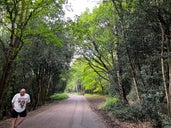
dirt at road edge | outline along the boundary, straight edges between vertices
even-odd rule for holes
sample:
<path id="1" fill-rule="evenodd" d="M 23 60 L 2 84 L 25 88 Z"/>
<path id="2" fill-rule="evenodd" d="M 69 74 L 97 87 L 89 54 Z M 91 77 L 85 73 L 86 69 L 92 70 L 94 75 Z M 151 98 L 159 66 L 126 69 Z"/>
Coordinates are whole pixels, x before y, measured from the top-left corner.
<path id="1" fill-rule="evenodd" d="M 146 122 L 122 122 L 115 118 L 114 117 L 112 114 L 112 113 L 107 112 L 100 109 L 101 105 L 105 102 L 106 98 L 103 96 L 99 96 L 101 97 L 86 97 L 92 110 L 99 115 L 99 117 L 103 120 L 107 127 L 108 128 L 153 128 L 151 124 L 152 123 Z"/>

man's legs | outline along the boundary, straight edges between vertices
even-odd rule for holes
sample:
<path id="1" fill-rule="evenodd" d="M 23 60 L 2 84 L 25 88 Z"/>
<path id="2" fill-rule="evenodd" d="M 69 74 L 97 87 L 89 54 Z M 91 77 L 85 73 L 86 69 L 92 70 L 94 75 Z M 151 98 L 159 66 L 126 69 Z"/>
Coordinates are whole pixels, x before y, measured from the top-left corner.
<path id="1" fill-rule="evenodd" d="M 20 117 L 17 122 L 16 121 L 15 128 L 16 128 L 24 121 L 27 114 L 27 111 L 25 109 L 23 112 L 19 113 Z"/>
<path id="2" fill-rule="evenodd" d="M 12 121 L 11 128 L 15 128 L 15 123 L 16 125 L 17 118 L 12 118 Z"/>
<path id="3" fill-rule="evenodd" d="M 12 110 L 11 114 L 12 120 L 11 124 L 11 128 L 15 128 L 16 123 L 18 115 L 18 113 L 14 110 Z"/>
<path id="4" fill-rule="evenodd" d="M 25 120 L 25 117 L 20 117 L 15 125 L 16 128 Z"/>

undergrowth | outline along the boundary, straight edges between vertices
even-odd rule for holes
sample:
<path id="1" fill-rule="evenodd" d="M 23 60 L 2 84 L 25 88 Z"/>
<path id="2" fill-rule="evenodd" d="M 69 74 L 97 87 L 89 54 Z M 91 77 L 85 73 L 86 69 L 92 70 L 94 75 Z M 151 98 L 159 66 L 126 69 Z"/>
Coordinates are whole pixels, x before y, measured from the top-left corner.
<path id="1" fill-rule="evenodd" d="M 65 93 L 57 93 L 53 94 L 50 98 L 53 100 L 59 100 L 68 98 L 68 95 Z"/>
<path id="2" fill-rule="evenodd" d="M 109 98 L 111 99 L 107 99 L 105 103 L 102 105 L 102 109 L 108 111 L 112 112 L 115 117 L 123 121 L 131 121 L 136 122 L 140 121 L 142 122 L 146 121 L 150 121 L 153 125 L 155 128 L 162 128 L 164 120 L 168 122 L 168 120 L 167 116 L 161 113 L 160 107 L 159 103 L 155 100 L 154 99 L 150 100 L 144 99 L 146 100 L 141 100 L 141 102 L 137 102 L 133 104 L 124 103 L 118 100 L 116 99 L 118 98 Z"/>

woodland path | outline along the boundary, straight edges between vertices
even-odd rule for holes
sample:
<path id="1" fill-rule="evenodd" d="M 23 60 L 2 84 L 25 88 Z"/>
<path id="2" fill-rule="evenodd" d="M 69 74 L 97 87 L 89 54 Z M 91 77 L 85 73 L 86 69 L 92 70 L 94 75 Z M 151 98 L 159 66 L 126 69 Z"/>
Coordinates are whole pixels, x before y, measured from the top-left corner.
<path id="1" fill-rule="evenodd" d="M 93 112 L 89 106 L 87 101 L 85 97 L 83 96 L 74 95 L 70 95 L 70 98 L 67 99 L 62 101 L 61 103 L 51 106 L 50 107 L 50 108 L 34 116 L 27 119 L 23 123 L 19 128 L 106 128 L 105 124 L 102 121 L 98 116 L 98 115 Z"/>

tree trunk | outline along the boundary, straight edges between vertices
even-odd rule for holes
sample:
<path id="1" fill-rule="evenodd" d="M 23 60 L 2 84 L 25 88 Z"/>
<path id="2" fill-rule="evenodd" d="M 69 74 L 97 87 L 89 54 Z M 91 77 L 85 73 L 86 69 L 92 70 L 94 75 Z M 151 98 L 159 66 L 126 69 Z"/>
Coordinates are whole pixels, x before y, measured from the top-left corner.
<path id="1" fill-rule="evenodd" d="M 8 69 L 10 69 L 10 66 L 8 66 L 8 64 L 4 63 L 2 67 L 2 74 L 0 79 L 0 101 L 2 101 L 3 98 L 4 90 L 5 90 L 6 84 L 7 83 L 7 79 L 8 79 L 9 73 L 8 73 Z M 10 65 L 11 65 L 11 64 Z"/>
<path id="2" fill-rule="evenodd" d="M 135 69 L 132 62 L 129 52 L 127 42 L 125 42 L 126 47 L 126 51 L 129 65 L 131 72 L 131 74 L 133 82 L 134 87 L 136 92 L 137 100 L 140 101 L 140 95 L 137 82 Z M 124 37 L 125 39 L 125 36 Z"/>
<path id="3" fill-rule="evenodd" d="M 171 59 L 168 55 L 168 59 L 169 71 L 169 86 L 167 83 L 165 67 L 164 56 L 164 52 L 165 38 L 165 33 L 163 28 L 161 24 L 160 23 L 160 27 L 162 32 L 162 39 L 161 54 L 161 65 L 162 71 L 163 83 L 165 91 L 166 101 L 167 99 L 167 105 L 168 115 L 171 115 L 171 111 L 170 110 L 171 106 L 170 101 L 170 96 L 169 87 L 171 83 L 171 61 L 170 63 Z"/>
<path id="4" fill-rule="evenodd" d="M 120 31 L 122 35 L 122 38 L 119 39 L 122 40 L 125 44 L 126 51 L 129 64 L 131 72 L 133 83 L 133 84 L 135 88 L 138 101 L 140 101 L 140 96 L 138 88 L 138 84 L 137 83 L 135 70 L 133 66 L 133 63 L 132 63 L 128 48 L 128 45 L 126 41 L 125 41 L 126 39 L 124 31 L 125 33 L 125 23 L 126 25 L 124 18 L 124 14 L 123 16 L 124 12 L 124 8 L 123 10 L 124 7 L 122 5 L 122 1 L 119 2 L 119 4 L 115 4 L 117 3 L 113 0 L 112 1 L 112 2 L 117 12 L 120 19 L 121 25 L 121 29 Z M 118 31 L 117 33 L 115 28 L 115 35 L 118 35 Z M 117 74 L 119 75 L 119 71 Z"/>
<path id="5" fill-rule="evenodd" d="M 132 64 L 131 62 L 130 66 L 132 77 L 134 86 L 136 93 L 138 102 L 139 100 L 140 102 L 140 96 L 138 88 L 138 86 L 135 73 L 134 69 L 132 65 Z"/>
<path id="6" fill-rule="evenodd" d="M 171 84 L 171 51 L 170 40 L 167 36 L 166 41 L 168 45 L 168 59 L 169 73 L 169 87 L 167 88 L 168 100 L 168 104 L 167 102 L 168 106 L 168 113 L 171 117 L 171 105 L 170 101 L 171 103 L 170 98 Z M 169 33 L 168 32 L 168 34 L 169 34 Z"/>
<path id="7" fill-rule="evenodd" d="M 49 74 L 49 78 L 46 90 L 46 94 L 47 98 L 49 95 L 49 91 L 52 83 L 52 79 L 53 75 Z"/>
<path id="8" fill-rule="evenodd" d="M 38 90 L 37 99 L 38 97 L 37 102 L 37 106 L 40 106 L 41 104 L 41 81 L 42 80 L 38 79 Z"/>
<path id="9" fill-rule="evenodd" d="M 167 38 L 168 42 L 168 47 L 167 45 L 168 52 L 167 50 L 168 54 L 168 58 L 169 74 L 169 84 L 168 86 L 167 81 L 166 76 L 167 78 L 165 67 L 164 57 L 164 53 L 165 39 L 166 41 L 165 35 L 165 31 L 163 26 L 161 22 L 160 23 L 160 27 L 162 34 L 161 33 L 162 37 L 162 41 L 161 52 L 161 65 L 162 71 L 163 83 L 165 91 L 166 101 L 167 99 L 167 105 L 168 115 L 171 115 L 171 111 L 170 110 L 171 106 L 170 101 L 170 96 L 169 87 L 171 83 L 171 61 L 170 52 L 170 48 L 169 44 L 170 46 L 170 42 Z"/>
<path id="10" fill-rule="evenodd" d="M 13 58 L 12 54 L 13 52 L 9 50 L 8 49 L 8 53 L 6 54 L 4 62 L 2 66 L 2 73 L 0 77 L 0 103 L 3 103 L 1 101 L 3 100 L 4 94 L 6 92 L 4 92 L 7 87 L 7 82 L 10 77 L 10 76 L 12 72 L 11 69 L 12 71 Z M 0 106 L 1 108 L 1 104 Z"/>
<path id="11" fill-rule="evenodd" d="M 119 58 L 118 47 L 118 43 L 116 43 L 115 45 L 116 59 L 117 72 L 116 70 L 117 73 L 117 76 L 119 88 L 121 99 L 123 102 L 128 102 L 126 96 L 125 91 L 123 87 L 122 78 L 120 64 Z"/>
<path id="12" fill-rule="evenodd" d="M 160 1 L 158 0 L 156 0 L 156 6 L 158 7 L 157 14 L 161 31 L 162 42 L 161 51 L 161 65 L 162 69 L 163 83 L 165 90 L 165 94 L 167 102 L 167 105 L 168 115 L 171 116 L 171 110 L 170 97 L 170 93 L 169 88 L 171 88 L 171 53 L 170 38 L 169 39 L 170 33 L 169 26 L 162 14 L 160 10 Z M 164 49 L 165 45 L 167 49 L 168 59 L 167 63 L 169 67 L 169 75 L 168 80 L 169 78 L 169 84 L 167 84 L 167 79 L 166 79 L 167 77 L 165 68 L 164 53 L 165 52 Z"/>

